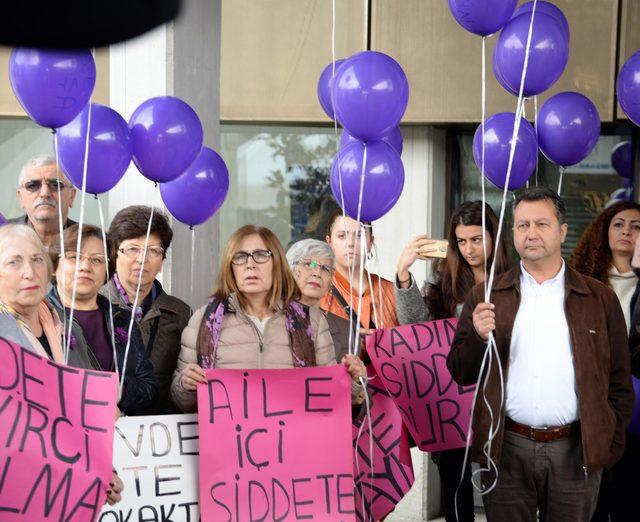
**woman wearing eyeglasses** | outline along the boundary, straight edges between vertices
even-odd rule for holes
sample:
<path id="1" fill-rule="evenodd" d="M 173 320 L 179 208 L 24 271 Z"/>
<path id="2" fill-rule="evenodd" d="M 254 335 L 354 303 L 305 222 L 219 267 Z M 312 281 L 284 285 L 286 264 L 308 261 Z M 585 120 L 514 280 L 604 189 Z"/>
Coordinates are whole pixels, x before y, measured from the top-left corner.
<path id="1" fill-rule="evenodd" d="M 66 325 L 71 318 L 71 306 L 74 290 L 74 280 L 77 270 L 72 328 L 70 350 L 88 355 L 89 364 L 82 366 L 104 371 L 115 371 L 114 348 L 112 341 L 112 330 L 115 344 L 118 371 L 122 374 L 130 321 L 130 312 L 123 308 L 113 306 L 113 331 L 110 316 L 109 301 L 98 293 L 106 279 L 107 270 L 101 229 L 85 224 L 82 229 L 82 240 L 79 256 L 76 249 L 80 226 L 74 225 L 64 232 L 64 251 L 61 255 L 57 241 L 49 249 L 55 272 L 56 285 L 47 297 Z M 125 415 L 143 415 L 152 413 L 158 394 L 158 387 L 153 373 L 153 369 L 146 354 L 139 329 L 134 322 L 131 334 L 131 340 L 125 368 L 123 393 L 118 406 Z"/>
<path id="2" fill-rule="evenodd" d="M 182 336 L 182 348 L 171 390 L 174 401 L 184 412 L 196 411 L 196 385 L 206 382 L 204 368 L 246 369 L 264 368 L 275 369 L 330 365 L 335 364 L 335 351 L 326 320 L 318 307 L 303 307 L 299 301 L 300 292 L 288 267 L 282 247 L 276 236 L 268 228 L 246 225 L 235 232 L 225 246 L 213 296 L 207 305 L 195 312 Z M 358 368 L 349 366 L 349 371 L 355 381 L 362 375 Z"/>
<path id="3" fill-rule="evenodd" d="M 134 314 L 141 331 L 146 351 L 153 366 L 159 389 L 159 397 L 153 412 L 159 414 L 169 414 L 179 412 L 170 397 L 170 386 L 180 350 L 180 337 L 191 316 L 191 308 L 181 300 L 166 293 L 156 277 L 161 270 L 173 237 L 173 232 L 165 215 L 154 208 L 154 210 L 143 268 L 143 253 L 151 208 L 147 206 L 131 206 L 123 209 L 114 216 L 109 229 L 110 259 L 115 268 L 115 273 L 110 281 L 101 289 L 101 294 L 110 299 L 116 305 L 132 310 L 139 281 L 140 287 L 136 309 Z"/>

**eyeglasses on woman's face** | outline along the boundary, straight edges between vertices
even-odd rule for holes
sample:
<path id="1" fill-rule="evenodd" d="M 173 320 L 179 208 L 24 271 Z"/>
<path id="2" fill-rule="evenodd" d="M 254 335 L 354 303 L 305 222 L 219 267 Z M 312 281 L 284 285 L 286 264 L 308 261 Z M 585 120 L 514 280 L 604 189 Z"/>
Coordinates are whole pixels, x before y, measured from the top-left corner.
<path id="1" fill-rule="evenodd" d="M 119 248 L 118 251 L 124 255 L 129 258 L 136 258 L 140 256 L 144 249 L 141 247 L 132 245 L 123 248 Z M 164 255 L 164 248 L 157 246 L 148 246 L 146 252 L 146 256 L 151 259 L 156 259 Z"/>
<path id="2" fill-rule="evenodd" d="M 333 272 L 333 268 L 329 265 L 321 263 L 317 261 L 310 259 L 301 259 L 294 264 L 300 267 L 309 272 L 312 272 L 318 268 L 323 276 L 332 276 Z"/>
<path id="3" fill-rule="evenodd" d="M 262 264 L 266 263 L 271 259 L 273 255 L 272 251 L 264 249 L 257 249 L 250 252 L 244 251 L 239 251 L 234 254 L 231 260 L 232 264 L 237 266 L 241 265 L 245 265 L 248 261 L 250 256 L 256 264 Z"/>
<path id="4" fill-rule="evenodd" d="M 81 262 L 85 260 L 89 262 L 91 266 L 96 267 L 100 267 L 104 266 L 106 261 L 104 255 L 95 254 L 91 255 L 79 254 L 73 251 L 67 251 L 64 255 L 65 261 L 72 263 Z"/>

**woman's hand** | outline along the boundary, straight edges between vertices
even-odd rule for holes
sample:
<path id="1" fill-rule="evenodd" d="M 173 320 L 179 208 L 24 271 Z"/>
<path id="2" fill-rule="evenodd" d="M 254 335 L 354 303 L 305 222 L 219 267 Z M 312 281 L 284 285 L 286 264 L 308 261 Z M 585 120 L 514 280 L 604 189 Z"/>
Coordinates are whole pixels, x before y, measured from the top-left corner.
<path id="1" fill-rule="evenodd" d="M 122 481 L 114 470 L 111 480 L 108 485 L 107 490 L 107 495 L 106 502 L 112 506 L 118 502 L 120 502 L 122 498 L 121 493 L 124 489 L 124 485 Z"/>
<path id="2" fill-rule="evenodd" d="M 206 383 L 206 375 L 204 370 L 198 365 L 193 363 L 189 363 L 181 372 L 181 384 L 184 389 L 188 391 L 195 391 L 198 384 L 202 384 Z"/>
<path id="3" fill-rule="evenodd" d="M 426 235 L 419 235 L 413 237 L 405 247 L 400 256 L 397 266 L 397 276 L 399 284 L 403 288 L 408 288 L 410 285 L 410 278 L 409 269 L 419 256 L 419 251 L 430 245 L 435 244 L 437 240 L 432 240 Z"/>
<path id="4" fill-rule="evenodd" d="M 348 354 L 343 357 L 341 362 L 347 366 L 347 369 L 350 374 L 353 381 L 359 382 L 360 377 L 366 376 L 366 369 L 361 359 L 357 356 L 353 354 Z"/>

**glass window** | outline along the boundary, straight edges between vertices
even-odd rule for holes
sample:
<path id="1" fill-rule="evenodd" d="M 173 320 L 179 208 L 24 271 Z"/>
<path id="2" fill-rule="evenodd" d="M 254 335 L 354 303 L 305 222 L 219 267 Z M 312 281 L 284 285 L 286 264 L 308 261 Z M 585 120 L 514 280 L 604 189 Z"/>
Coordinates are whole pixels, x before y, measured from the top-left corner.
<path id="1" fill-rule="evenodd" d="M 565 201 L 567 209 L 568 235 L 562 250 L 564 256 L 569 256 L 587 225 L 604 208 L 611 198 L 628 187 L 628 181 L 616 173 L 611 163 L 611 152 L 617 143 L 631 140 L 631 136 L 620 133 L 601 136 L 593 152 L 582 162 L 566 169 L 562 179 L 561 194 Z M 474 161 L 472 151 L 473 131 L 465 131 L 457 134 L 457 176 L 452 202 L 454 207 L 464 201 L 481 199 L 481 184 L 480 173 Z M 530 186 L 542 185 L 558 190 L 560 177 L 558 165 L 551 163 L 540 153 L 537 172 L 533 174 L 529 181 Z M 501 210 L 502 191 L 486 181 L 486 200 L 497 213 Z M 511 227 L 510 205 L 515 195 L 510 192 L 507 202 L 509 206 L 505 215 L 505 230 L 510 231 Z"/>
<path id="2" fill-rule="evenodd" d="M 221 245 L 225 243 L 231 234 L 238 228 L 246 224 L 253 224 L 265 226 L 273 230 L 285 247 L 291 242 L 307 237 L 324 238 L 326 219 L 335 207 L 329 184 L 329 174 L 332 160 L 337 150 L 338 139 L 333 128 L 304 126 L 271 126 L 237 125 L 223 124 L 221 128 L 221 153 L 230 171 L 230 186 L 228 196 L 220 212 Z"/>
<path id="3" fill-rule="evenodd" d="M 41 155 L 54 155 L 52 134 L 50 130 L 42 128 L 27 118 L 1 118 L 0 123 L 0 186 L 4 187 L 0 194 L 0 211 L 7 218 L 22 216 L 24 212 L 20 207 L 16 193 L 20 170 L 29 159 Z M 99 213 L 93 197 L 87 194 L 85 208 L 85 222 L 99 225 Z M 79 192 L 69 214 L 70 219 L 78 220 L 80 211 L 80 197 Z M 100 197 L 106 213 L 107 194 Z"/>

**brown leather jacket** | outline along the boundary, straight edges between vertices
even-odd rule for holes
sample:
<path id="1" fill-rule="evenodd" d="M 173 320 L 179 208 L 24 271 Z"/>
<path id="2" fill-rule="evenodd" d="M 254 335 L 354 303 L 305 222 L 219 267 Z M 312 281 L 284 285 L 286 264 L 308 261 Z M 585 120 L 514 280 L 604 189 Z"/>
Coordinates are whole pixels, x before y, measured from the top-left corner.
<path id="1" fill-rule="evenodd" d="M 603 467 L 610 468 L 622 455 L 625 444 L 625 430 L 631 418 L 634 396 L 630 376 L 630 355 L 624 318 L 618 299 L 611 289 L 592 278 L 581 275 L 567 265 L 565 273 L 565 308 L 573 353 L 581 427 L 585 472 L 597 471 Z M 477 285 L 467 297 L 451 348 L 447 364 L 454 379 L 461 385 L 476 384 L 486 344 L 478 335 L 473 325 L 472 313 L 478 303 L 483 300 L 483 285 Z M 511 333 L 520 302 L 520 265 L 496 278 L 490 300 L 495 304 L 496 322 L 495 339 L 504 372 L 505 383 L 508 376 L 508 365 Z M 474 433 L 473 453 L 475 461 L 484 462 L 482 447 L 487 440 L 490 422 L 489 413 L 483 401 L 478 397 L 473 421 Z M 500 400 L 500 385 L 497 366 L 494 358 L 486 394 L 495 414 Z M 492 447 L 492 458 L 498 463 L 501 453 L 505 412 L 502 406 L 500 427 Z"/>

